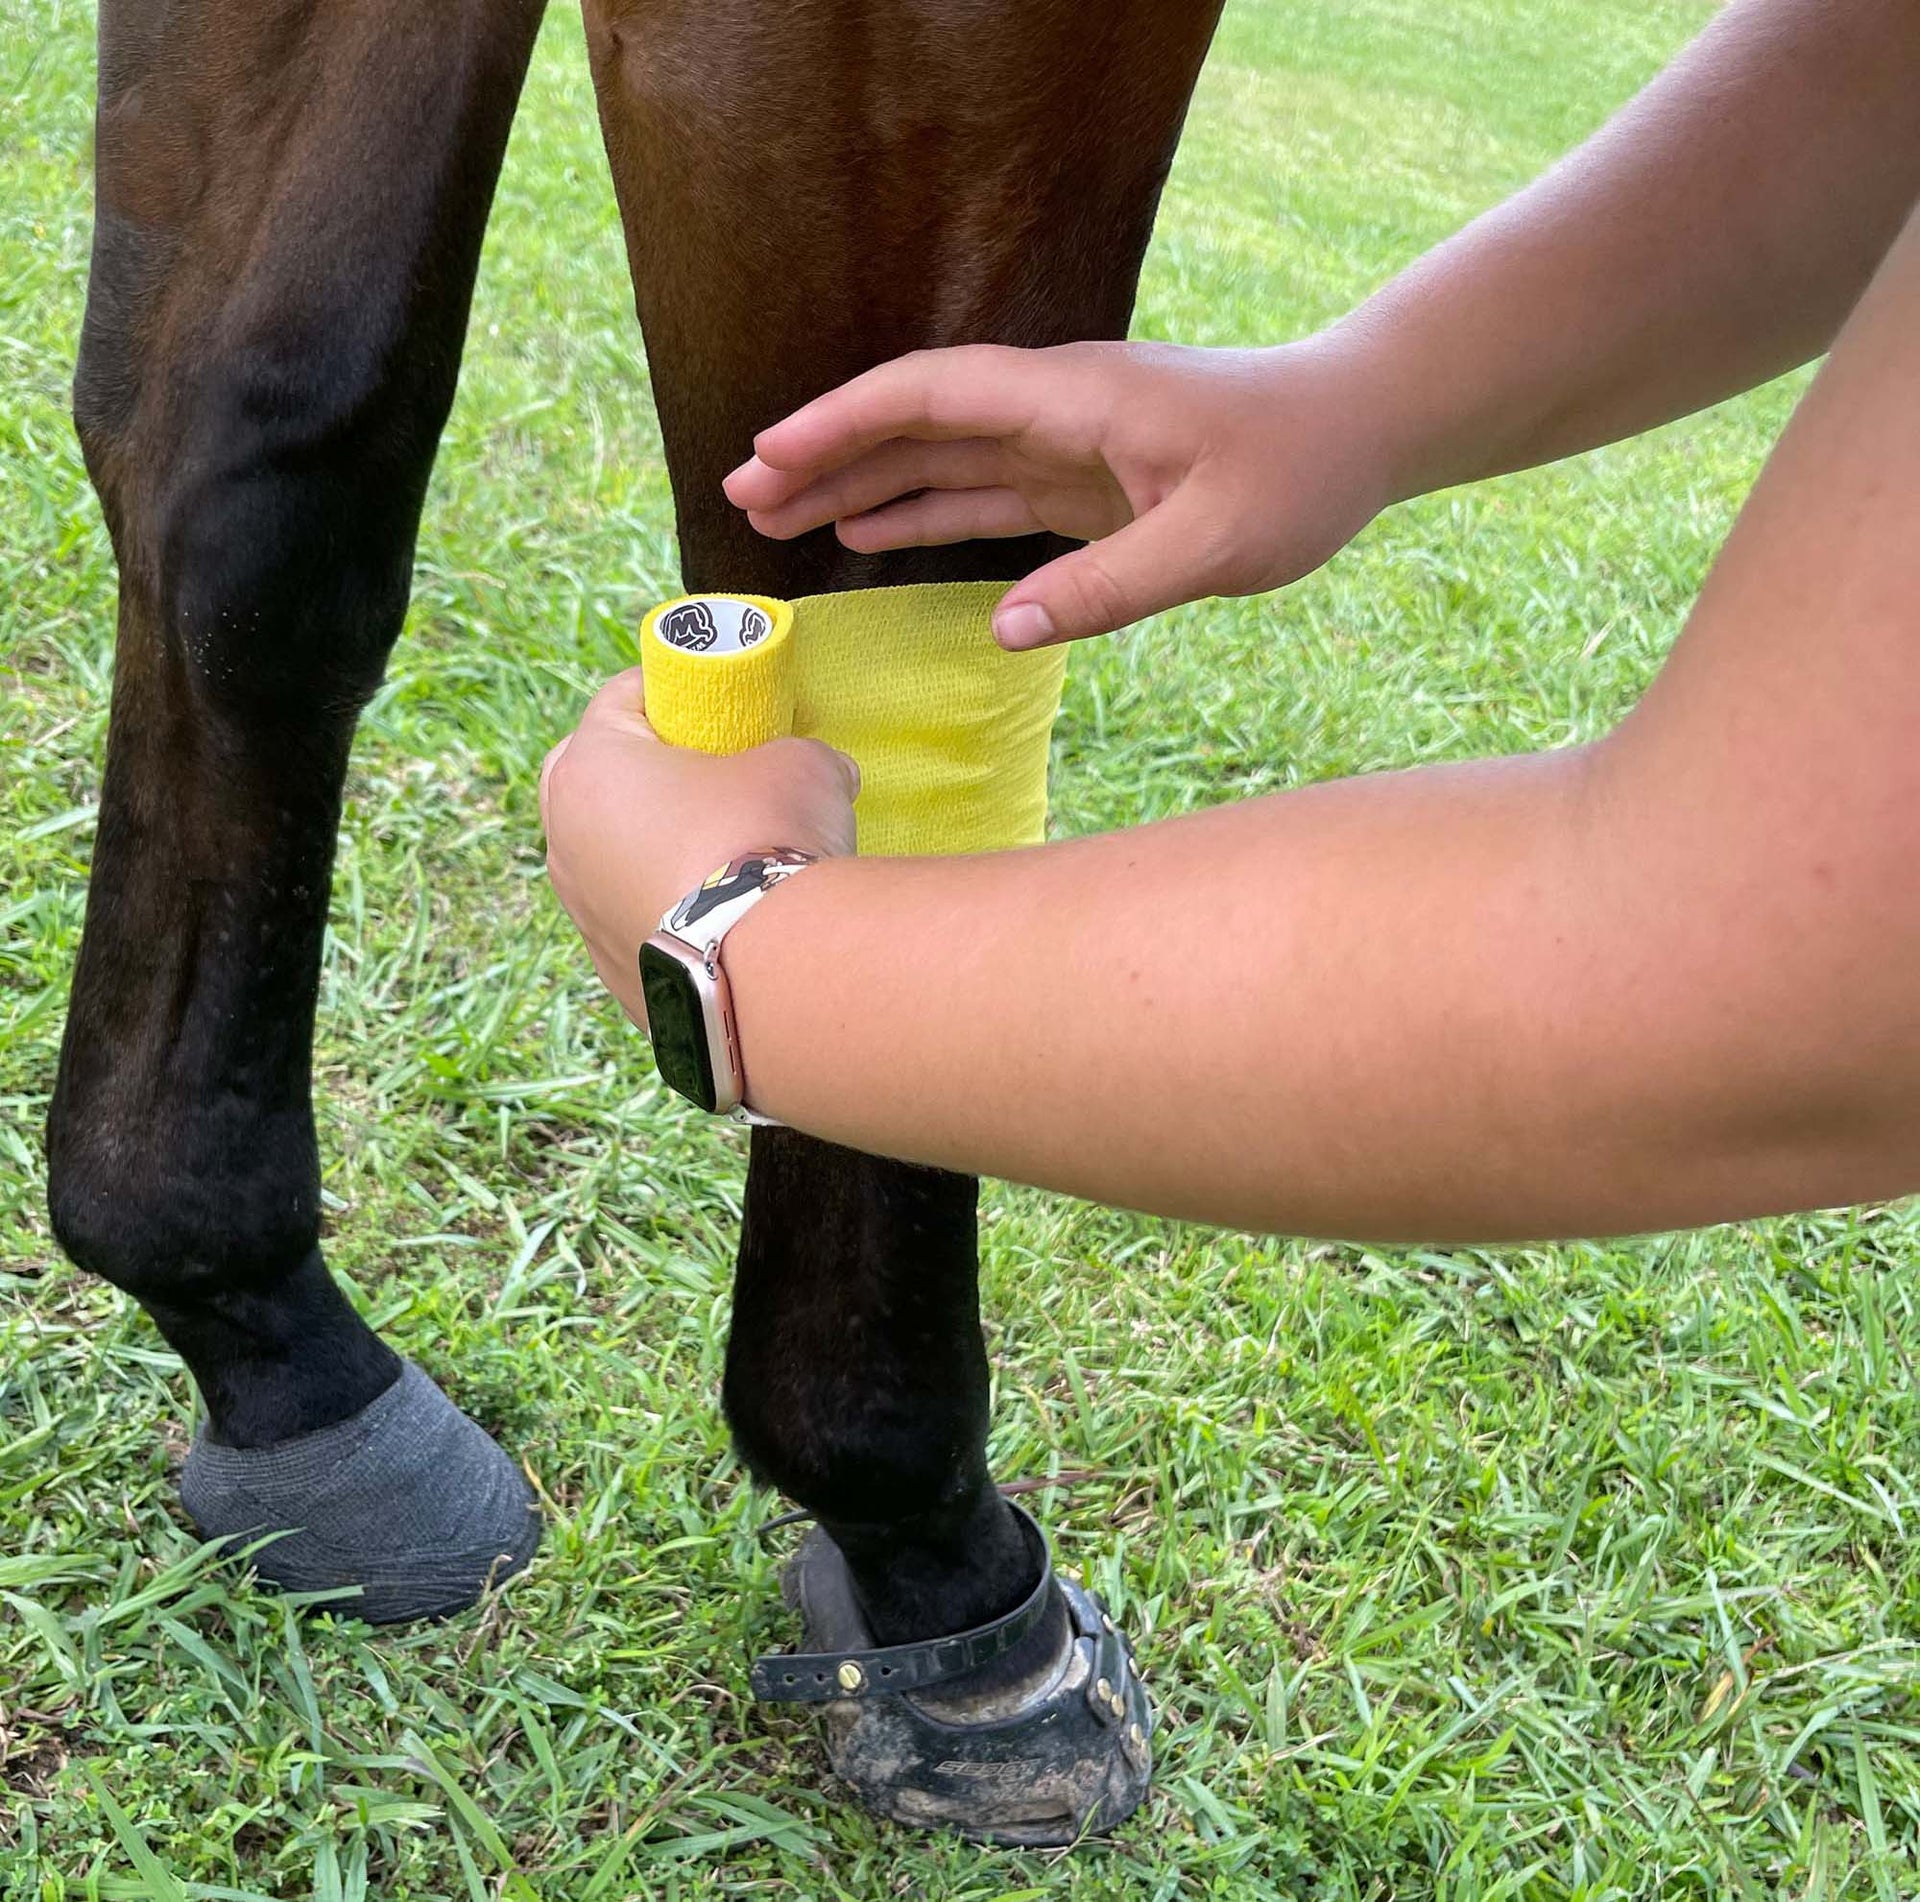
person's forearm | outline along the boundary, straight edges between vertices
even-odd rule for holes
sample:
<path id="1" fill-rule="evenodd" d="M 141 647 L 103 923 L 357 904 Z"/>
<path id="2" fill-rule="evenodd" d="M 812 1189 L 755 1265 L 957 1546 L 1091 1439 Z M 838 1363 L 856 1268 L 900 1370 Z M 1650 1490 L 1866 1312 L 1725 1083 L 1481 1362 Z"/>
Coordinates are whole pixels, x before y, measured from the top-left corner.
<path id="1" fill-rule="evenodd" d="M 1920 188 L 1920 9 L 1907 0 L 1737 0 L 1686 52 L 1594 137 L 1529 187 L 1411 266 L 1329 334 L 1358 351 L 1374 380 L 1369 407 L 1391 424 L 1394 493 L 1400 498 L 1566 456 L 1632 434 L 1750 387 L 1825 350 L 1889 245 Z"/>
<path id="2" fill-rule="evenodd" d="M 1780 928 L 1706 846 L 1641 852 L 1621 818 L 1603 754 L 1573 753 L 1337 783 L 1102 838 L 967 861 L 836 861 L 793 881 L 740 926 L 728 949 L 752 1098 L 767 1111 L 846 1145 L 1040 1184 L 1111 1203 L 1259 1229 L 1380 1239 L 1541 1237 L 1641 1230 L 1900 1191 L 1911 1163 L 1833 1132 L 1834 1102 L 1854 1100 L 1855 1079 L 1825 1074 L 1827 1037 L 1756 1026 L 1751 950 L 1780 944 Z M 1792 1105 L 1762 1132 L 1752 1129 L 1755 1102 Z"/>
<path id="3" fill-rule="evenodd" d="M 733 933 L 728 958 L 753 1102 L 771 1113 L 845 1144 L 1040 1183 L 1106 1202 L 1260 1228 L 1347 1235 L 1477 1232 L 1512 1194 L 1537 1207 L 1540 1155 L 1520 1140 L 1533 1121 L 1538 1090 L 1520 1084 L 1536 1049 L 1525 1006 L 1478 956 L 1458 957 L 1462 936 L 1503 957 L 1533 930 L 1538 883 L 1577 888 L 1555 864 L 1572 817 L 1572 758 L 1339 784 L 1072 844 L 964 860 L 834 862 L 794 880 Z M 1407 1023 L 1413 971 L 1449 992 Z M 1394 1075 L 1392 1089 L 1356 1093 L 1353 1078 Z"/>

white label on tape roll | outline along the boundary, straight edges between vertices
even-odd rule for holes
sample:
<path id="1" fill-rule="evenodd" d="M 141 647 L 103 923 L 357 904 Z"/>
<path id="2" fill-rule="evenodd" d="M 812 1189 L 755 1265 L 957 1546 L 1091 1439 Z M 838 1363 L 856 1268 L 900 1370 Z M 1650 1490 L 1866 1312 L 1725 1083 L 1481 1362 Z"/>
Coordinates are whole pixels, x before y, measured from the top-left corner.
<path id="1" fill-rule="evenodd" d="M 708 596 L 683 601 L 663 614 L 655 626 L 659 638 L 680 651 L 699 654 L 724 655 L 748 651 L 765 639 L 772 627 L 765 612 L 750 602 L 729 596 Z"/>

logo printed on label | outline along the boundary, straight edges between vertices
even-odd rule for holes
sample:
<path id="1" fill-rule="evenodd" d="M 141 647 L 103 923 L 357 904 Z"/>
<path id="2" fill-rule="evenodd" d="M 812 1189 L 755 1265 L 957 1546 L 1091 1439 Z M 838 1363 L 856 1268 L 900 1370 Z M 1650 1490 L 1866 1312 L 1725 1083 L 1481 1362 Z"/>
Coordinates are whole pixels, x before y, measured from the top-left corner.
<path id="1" fill-rule="evenodd" d="M 690 601 L 673 608 L 658 623 L 658 635 L 668 644 L 684 651 L 702 652 L 712 647 L 718 639 L 718 631 L 707 603 L 703 601 Z"/>
<path id="2" fill-rule="evenodd" d="M 769 618 L 755 608 L 746 607 L 742 613 L 737 636 L 739 644 L 742 649 L 754 646 L 769 633 L 770 625 Z"/>

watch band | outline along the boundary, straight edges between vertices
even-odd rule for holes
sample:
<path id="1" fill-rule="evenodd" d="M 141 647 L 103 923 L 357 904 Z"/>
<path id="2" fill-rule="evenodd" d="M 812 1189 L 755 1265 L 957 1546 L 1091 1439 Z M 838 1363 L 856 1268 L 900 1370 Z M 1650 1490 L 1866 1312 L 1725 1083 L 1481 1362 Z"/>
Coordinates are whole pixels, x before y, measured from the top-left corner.
<path id="1" fill-rule="evenodd" d="M 742 854 L 721 867 L 666 912 L 642 956 L 643 980 L 649 955 L 670 953 L 685 968 L 690 963 L 699 966 L 695 988 L 700 998 L 707 1058 L 714 1080 L 713 1101 L 702 1094 L 707 1086 L 687 1087 L 662 1064 L 662 1073 L 702 1108 L 724 1114 L 731 1120 L 752 1127 L 780 1127 L 777 1120 L 754 1111 L 744 1101 L 744 1068 L 732 1017 L 731 996 L 720 957 L 724 937 L 766 893 L 815 861 L 815 854 L 783 848 Z M 663 1047 L 655 1038 L 656 1059 Z"/>
<path id="2" fill-rule="evenodd" d="M 712 962 L 725 933 L 769 890 L 816 860 L 815 855 L 784 848 L 744 853 L 722 866 L 662 915 L 658 930 L 681 940 Z"/>

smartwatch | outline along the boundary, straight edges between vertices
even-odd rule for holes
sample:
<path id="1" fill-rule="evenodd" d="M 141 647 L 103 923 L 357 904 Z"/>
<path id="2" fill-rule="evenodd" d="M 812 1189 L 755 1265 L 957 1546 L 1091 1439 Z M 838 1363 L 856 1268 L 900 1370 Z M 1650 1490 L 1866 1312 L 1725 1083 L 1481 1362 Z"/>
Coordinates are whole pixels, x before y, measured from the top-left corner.
<path id="1" fill-rule="evenodd" d="M 758 1124 L 772 1121 L 745 1108 L 744 1075 L 729 986 L 720 953 L 725 934 L 770 890 L 816 860 L 812 854 L 784 849 L 746 853 L 718 869 L 664 915 L 656 932 L 640 947 L 639 964 L 648 1028 L 662 1081 L 703 1110 Z"/>

